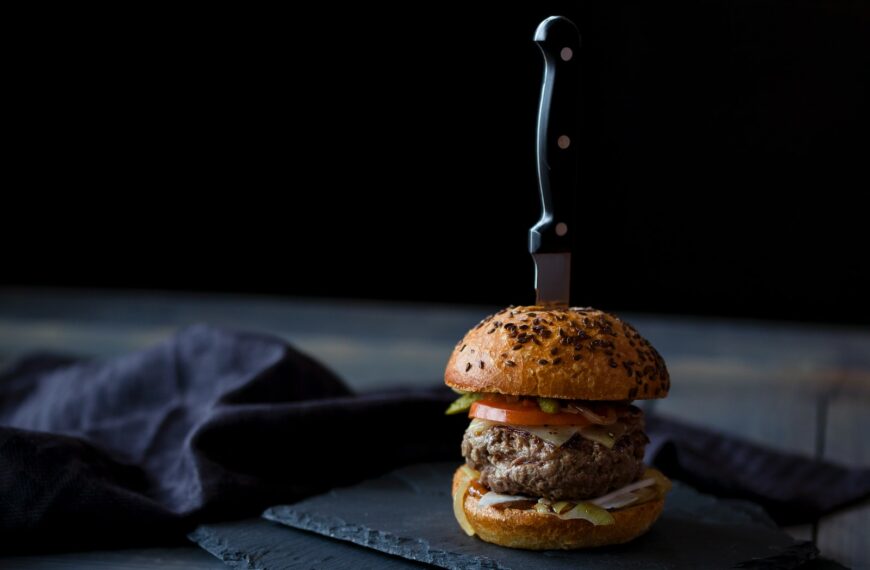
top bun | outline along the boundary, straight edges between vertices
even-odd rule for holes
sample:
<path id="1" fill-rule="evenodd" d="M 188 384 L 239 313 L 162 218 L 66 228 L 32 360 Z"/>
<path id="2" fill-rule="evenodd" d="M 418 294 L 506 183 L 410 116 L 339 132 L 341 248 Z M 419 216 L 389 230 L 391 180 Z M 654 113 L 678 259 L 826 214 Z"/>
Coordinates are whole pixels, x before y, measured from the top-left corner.
<path id="1" fill-rule="evenodd" d="M 627 400 L 665 398 L 670 385 L 668 370 L 661 356 L 632 326 L 611 314 L 591 308 L 559 308 L 534 306 L 508 308 L 484 319 L 458 343 L 449 360 L 445 374 L 445 384 L 462 391 L 587 400 Z"/>

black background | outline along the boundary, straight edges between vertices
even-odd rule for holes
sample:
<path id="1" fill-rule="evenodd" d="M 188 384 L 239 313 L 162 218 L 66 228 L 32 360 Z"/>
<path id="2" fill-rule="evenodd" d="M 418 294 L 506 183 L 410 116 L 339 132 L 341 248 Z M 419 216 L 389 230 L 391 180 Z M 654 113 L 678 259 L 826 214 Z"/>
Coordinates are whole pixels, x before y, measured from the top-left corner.
<path id="1" fill-rule="evenodd" d="M 7 143 L 2 236 L 6 246 L 0 284 L 175 289 L 499 304 L 531 302 L 533 266 L 527 252 L 527 231 L 540 214 L 534 167 L 534 128 L 543 62 L 531 37 L 539 20 L 558 12 L 575 20 L 583 35 L 584 137 L 573 301 L 613 309 L 870 323 L 867 222 L 870 10 L 867 3 L 836 1 L 707 1 L 703 2 L 581 2 L 482 7 L 440 2 L 393 8 L 325 3 L 272 11 L 209 8 L 200 12 L 135 10 L 30 14 L 21 17 L 5 75 Z"/>

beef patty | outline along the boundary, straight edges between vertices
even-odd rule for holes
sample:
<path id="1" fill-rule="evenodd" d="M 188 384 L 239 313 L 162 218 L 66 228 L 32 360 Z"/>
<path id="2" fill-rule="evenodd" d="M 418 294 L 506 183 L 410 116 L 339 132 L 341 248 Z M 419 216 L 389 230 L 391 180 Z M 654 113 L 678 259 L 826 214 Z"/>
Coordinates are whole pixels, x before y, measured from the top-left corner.
<path id="1" fill-rule="evenodd" d="M 553 500 L 582 499 L 598 497 L 632 482 L 640 477 L 644 471 L 643 460 L 645 446 L 649 441 L 643 430 L 643 419 L 641 411 L 632 406 L 629 412 L 619 419 L 628 428 L 611 449 L 599 443 L 584 438 L 578 434 L 559 448 L 531 434 L 506 425 L 495 425 L 483 430 L 466 430 L 462 444 L 462 453 L 468 465 L 481 473 L 480 482 L 493 491 L 500 493 L 542 497 Z"/>

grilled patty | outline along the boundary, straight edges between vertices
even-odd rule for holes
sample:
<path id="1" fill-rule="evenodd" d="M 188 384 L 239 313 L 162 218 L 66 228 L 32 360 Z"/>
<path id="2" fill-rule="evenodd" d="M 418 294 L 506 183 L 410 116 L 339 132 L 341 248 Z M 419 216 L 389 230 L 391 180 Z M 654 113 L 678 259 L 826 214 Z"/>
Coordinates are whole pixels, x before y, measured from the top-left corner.
<path id="1" fill-rule="evenodd" d="M 481 473 L 480 482 L 491 490 L 499 493 L 542 497 L 553 500 L 582 499 L 598 497 L 632 482 L 642 476 L 644 449 L 649 440 L 643 430 L 643 419 L 641 411 L 631 406 L 631 411 L 619 419 L 628 426 L 625 434 L 617 440 L 612 449 L 577 435 L 560 447 L 544 441 L 534 435 L 506 425 L 495 425 L 482 431 L 467 429 L 462 442 L 462 453 L 468 465 Z"/>

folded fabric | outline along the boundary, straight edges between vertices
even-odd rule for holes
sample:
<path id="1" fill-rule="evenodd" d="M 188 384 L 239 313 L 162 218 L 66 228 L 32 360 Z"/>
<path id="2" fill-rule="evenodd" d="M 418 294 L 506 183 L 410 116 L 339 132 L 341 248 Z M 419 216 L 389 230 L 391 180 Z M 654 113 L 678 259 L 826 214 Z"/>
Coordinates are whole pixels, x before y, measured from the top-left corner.
<path id="1" fill-rule="evenodd" d="M 151 349 L 107 361 L 81 360 L 45 355 L 24 359 L 0 375 L 0 530 L 0 550 L 114 546 L 163 543 L 180 539 L 199 522 L 257 515 L 270 504 L 290 502 L 414 462 L 459 459 L 459 444 L 467 419 L 443 416 L 443 409 L 454 395 L 441 385 L 428 390 L 403 390 L 355 395 L 328 369 L 275 337 L 196 326 Z M 658 451 L 654 461 L 668 473 L 707 490 L 759 501 L 781 522 L 806 521 L 870 494 L 869 471 L 851 470 L 780 453 L 659 418 L 651 419 L 649 432 Z"/>
<path id="2" fill-rule="evenodd" d="M 647 431 L 652 441 L 646 453 L 655 466 L 673 478 L 679 479 L 704 492 L 722 497 L 744 499 L 760 504 L 779 525 L 787 526 L 814 522 L 823 515 L 857 502 L 870 496 L 870 469 L 852 468 L 779 451 L 663 417 L 648 417 Z"/>
<path id="3" fill-rule="evenodd" d="M 451 395 L 444 389 L 440 397 L 429 391 L 404 391 L 401 395 L 369 394 L 359 399 L 328 369 L 274 337 L 193 326 L 154 348 L 107 361 L 76 361 L 48 355 L 24 359 L 0 376 L 0 452 L 0 550 L 39 548 L 74 548 L 142 544 L 181 540 L 196 523 L 258 514 L 275 502 L 289 502 L 413 462 L 457 456 L 462 422 L 444 422 L 443 410 Z"/>

